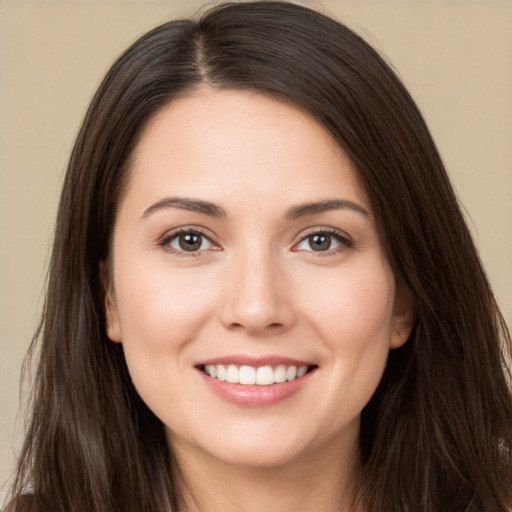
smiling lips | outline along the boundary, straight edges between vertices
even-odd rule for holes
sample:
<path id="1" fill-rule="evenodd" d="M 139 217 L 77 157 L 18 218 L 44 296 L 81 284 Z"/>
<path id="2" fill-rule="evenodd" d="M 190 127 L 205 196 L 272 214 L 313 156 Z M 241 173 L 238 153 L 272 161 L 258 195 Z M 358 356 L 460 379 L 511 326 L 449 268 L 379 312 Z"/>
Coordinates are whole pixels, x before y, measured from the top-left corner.
<path id="1" fill-rule="evenodd" d="M 268 359 L 264 361 L 243 361 L 237 358 L 226 361 L 211 361 L 197 366 L 207 385 L 219 396 L 237 405 L 248 407 L 260 407 L 274 404 L 296 393 L 305 385 L 313 371 L 318 366 L 290 360 L 282 361 L 277 364 Z"/>
<path id="2" fill-rule="evenodd" d="M 265 386 L 292 381 L 305 375 L 308 369 L 308 365 L 303 365 L 298 367 L 294 365 L 288 365 L 281 364 L 274 368 L 269 365 L 257 367 L 245 365 L 239 367 L 232 364 L 227 366 L 219 364 L 217 365 L 205 365 L 204 372 L 211 377 L 215 378 L 220 381 L 225 381 L 229 383 L 247 385 L 258 385 Z"/>

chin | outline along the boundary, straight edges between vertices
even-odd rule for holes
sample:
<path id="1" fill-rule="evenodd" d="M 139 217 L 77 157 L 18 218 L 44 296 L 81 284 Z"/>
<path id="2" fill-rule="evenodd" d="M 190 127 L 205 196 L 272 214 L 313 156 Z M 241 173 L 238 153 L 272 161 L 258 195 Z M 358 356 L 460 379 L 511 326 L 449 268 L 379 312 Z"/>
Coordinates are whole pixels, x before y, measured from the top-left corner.
<path id="1" fill-rule="evenodd" d="M 168 442 L 171 450 L 178 455 L 184 452 L 194 451 L 198 458 L 214 460 L 224 464 L 242 467 L 269 468 L 282 466 L 301 458 L 308 448 L 310 442 L 296 432 L 270 425 L 260 424 L 258 428 L 248 425 L 244 422 L 230 428 L 225 428 L 220 432 L 214 427 L 207 431 L 193 433 L 189 431 L 182 436 L 168 431 Z"/>
<path id="2" fill-rule="evenodd" d="M 266 469 L 282 467 L 292 463 L 300 458 L 304 453 L 304 447 L 282 446 L 278 446 L 267 444 L 265 447 L 258 443 L 252 443 L 248 446 L 237 446 L 230 450 L 227 450 L 220 453 L 216 450 L 212 455 L 221 462 L 233 466 L 260 469 Z"/>

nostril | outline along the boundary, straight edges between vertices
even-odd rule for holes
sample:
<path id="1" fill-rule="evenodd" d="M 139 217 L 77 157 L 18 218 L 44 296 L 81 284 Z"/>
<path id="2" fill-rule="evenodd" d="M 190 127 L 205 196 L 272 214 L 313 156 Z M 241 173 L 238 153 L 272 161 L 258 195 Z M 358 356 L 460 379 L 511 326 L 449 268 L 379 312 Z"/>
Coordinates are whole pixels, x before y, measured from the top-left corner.
<path id="1" fill-rule="evenodd" d="M 276 323 L 271 323 L 266 326 L 267 329 L 276 330 L 280 329 L 284 326 L 283 325 L 282 323 Z M 232 329 L 243 329 L 245 328 L 243 324 L 237 322 L 233 322 L 228 326 Z"/>

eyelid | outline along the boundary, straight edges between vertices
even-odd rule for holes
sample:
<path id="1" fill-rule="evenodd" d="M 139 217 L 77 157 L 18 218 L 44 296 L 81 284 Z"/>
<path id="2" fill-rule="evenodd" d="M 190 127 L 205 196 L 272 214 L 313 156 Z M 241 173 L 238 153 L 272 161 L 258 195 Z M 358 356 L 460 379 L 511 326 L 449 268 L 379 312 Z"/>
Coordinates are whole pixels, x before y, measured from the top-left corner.
<path id="1" fill-rule="evenodd" d="M 219 244 L 213 240 L 213 236 L 209 234 L 202 227 L 191 225 L 187 225 L 174 228 L 165 232 L 158 240 L 157 244 L 166 250 L 178 256 L 191 257 L 196 257 L 207 251 L 215 251 L 222 250 Z M 190 233 L 200 235 L 209 241 L 212 247 L 195 251 L 191 251 L 189 252 L 177 249 L 170 246 L 170 242 L 177 238 L 181 234 L 187 234 Z"/>
<path id="2" fill-rule="evenodd" d="M 292 251 L 300 252 L 299 251 L 316 253 L 317 256 L 327 255 L 342 251 L 353 247 L 354 243 L 349 234 L 344 231 L 335 228 L 324 226 L 316 226 L 301 233 L 298 241 L 293 244 Z M 309 251 L 300 249 L 296 249 L 297 246 L 311 236 L 316 234 L 326 234 L 332 236 L 340 243 L 340 247 L 338 247 L 324 251 Z"/>
<path id="3" fill-rule="evenodd" d="M 208 233 L 208 231 L 201 227 L 193 225 L 186 225 L 174 228 L 165 232 L 157 241 L 158 245 L 172 253 L 180 256 L 191 257 L 199 256 L 203 253 L 209 251 L 217 251 L 222 250 L 221 246 L 213 240 L 215 237 Z M 351 236 L 344 231 L 335 228 L 324 226 L 316 226 L 306 230 L 301 233 L 299 238 L 293 245 L 291 250 L 298 252 L 314 252 L 317 256 L 327 255 L 342 251 L 353 247 L 353 241 Z M 209 248 L 189 252 L 170 247 L 170 242 L 180 235 L 180 234 L 193 233 L 203 236 L 213 245 Z M 297 246 L 311 236 L 317 234 L 327 234 L 334 237 L 341 245 L 335 248 L 324 251 L 309 251 L 296 248 Z"/>

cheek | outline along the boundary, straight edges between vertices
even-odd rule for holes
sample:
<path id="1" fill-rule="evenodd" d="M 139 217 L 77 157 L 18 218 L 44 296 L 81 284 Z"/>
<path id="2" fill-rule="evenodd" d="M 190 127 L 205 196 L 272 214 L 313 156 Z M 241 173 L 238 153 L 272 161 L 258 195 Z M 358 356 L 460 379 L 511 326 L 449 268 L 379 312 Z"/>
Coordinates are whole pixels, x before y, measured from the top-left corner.
<path id="1" fill-rule="evenodd" d="M 302 291 L 303 297 L 308 297 L 307 306 L 312 320 L 325 338 L 335 345 L 346 346 L 371 344 L 385 338 L 388 342 L 393 322 L 393 309 L 395 290 L 394 278 L 384 263 L 377 261 L 367 264 L 343 268 L 338 272 L 326 274 L 322 280 L 318 274 L 313 285 Z"/>
<path id="2" fill-rule="evenodd" d="M 205 276 L 201 268 L 192 273 L 185 269 L 175 269 L 171 270 L 163 265 L 153 265 L 150 269 L 138 269 L 136 265 L 128 263 L 118 266 L 116 293 L 117 308 L 120 320 L 122 341 L 126 352 L 134 349 L 158 355 L 161 351 L 178 350 L 181 345 L 192 339 L 208 320 L 217 296 L 211 277 Z"/>
<path id="3" fill-rule="evenodd" d="M 169 268 L 164 266 L 151 265 L 151 270 L 137 268 L 137 264 L 123 263 L 117 266 L 117 278 L 116 297 L 121 329 L 121 339 L 126 362 L 134 385 L 142 398 L 148 406 L 162 421 L 175 422 L 176 418 L 169 414 L 169 403 L 173 403 L 173 408 L 188 407 L 183 394 L 183 378 L 190 373 L 190 358 L 187 354 L 187 349 L 202 330 L 211 317 L 211 311 L 217 302 L 215 287 L 210 275 L 208 287 L 203 285 L 207 278 L 201 270 L 193 273 Z"/>
<path id="4" fill-rule="evenodd" d="M 315 332 L 327 355 L 327 364 L 331 366 L 332 385 L 334 389 L 345 389 L 343 395 L 351 400 L 355 408 L 362 408 L 370 398 L 379 382 L 385 367 L 388 355 L 393 325 L 393 313 L 395 289 L 394 278 L 386 266 L 377 259 L 370 265 L 365 265 L 360 268 L 352 267 L 327 276 L 324 281 L 317 279 L 314 287 L 303 291 L 303 295 L 308 297 L 306 306 L 311 329 Z"/>

